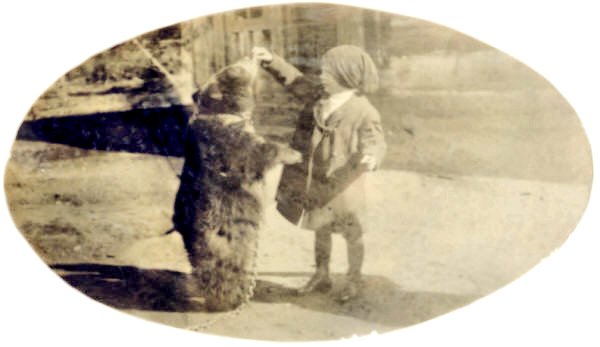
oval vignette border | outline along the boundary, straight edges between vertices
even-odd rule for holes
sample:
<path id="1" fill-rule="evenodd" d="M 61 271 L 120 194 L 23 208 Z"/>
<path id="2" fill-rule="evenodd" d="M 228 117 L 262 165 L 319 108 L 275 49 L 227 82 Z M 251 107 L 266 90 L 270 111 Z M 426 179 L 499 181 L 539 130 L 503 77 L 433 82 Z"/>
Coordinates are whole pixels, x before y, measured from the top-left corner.
<path id="1" fill-rule="evenodd" d="M 405 338 L 415 337 L 415 341 L 423 342 L 432 341 L 432 337 L 422 338 L 432 332 L 440 331 L 438 342 L 444 341 L 448 336 L 442 336 L 446 333 L 455 338 L 457 342 L 461 340 L 461 335 L 471 329 L 484 328 L 470 337 L 462 335 L 467 346 L 470 340 L 479 336 L 479 342 L 497 338 L 501 330 L 505 335 L 531 333 L 533 336 L 523 336 L 523 344 L 528 341 L 553 342 L 558 337 L 566 339 L 570 334 L 575 338 L 591 343 L 594 337 L 590 336 L 586 338 L 581 333 L 592 333 L 591 326 L 591 317 L 583 315 L 577 317 L 573 321 L 582 324 L 582 328 L 578 328 L 569 323 L 574 313 L 580 312 L 584 314 L 587 310 L 575 308 L 589 302 L 593 307 L 597 307 L 597 298 L 587 294 L 597 293 L 598 283 L 593 283 L 594 279 L 585 276 L 586 270 L 592 271 L 593 267 L 588 264 L 582 271 L 579 266 L 586 265 L 582 259 L 583 255 L 595 256 L 586 260 L 591 264 L 598 264 L 599 255 L 591 253 L 591 244 L 598 244 L 597 239 L 590 239 L 596 216 L 591 216 L 590 211 L 597 210 L 595 190 L 593 188 L 591 198 L 585 213 L 578 226 L 565 244 L 563 244 L 555 254 L 545 259 L 517 281 L 486 298 L 464 308 L 438 318 L 433 321 L 419 324 L 417 329 L 410 327 L 393 332 L 379 338 L 385 343 L 393 343 L 395 339 L 405 342 Z M 2 305 L 9 308 L 4 314 L 5 317 L 18 317 L 15 321 L 16 325 L 4 338 L 8 340 L 11 335 L 15 338 L 20 335 L 33 334 L 40 328 L 44 333 L 39 334 L 39 341 L 51 344 L 53 340 L 58 340 L 64 331 L 64 324 L 80 321 L 93 321 L 96 328 L 92 327 L 88 330 L 84 328 L 82 332 L 70 332 L 74 335 L 65 339 L 65 345 L 94 342 L 95 337 L 88 333 L 95 331 L 108 329 L 130 333 L 117 339 L 120 343 L 132 342 L 151 342 L 156 343 L 167 340 L 179 343 L 179 338 L 189 338 L 190 342 L 200 342 L 195 333 L 189 334 L 182 333 L 179 329 L 167 328 L 157 328 L 155 323 L 149 326 L 149 322 L 132 317 L 119 318 L 113 317 L 114 312 L 101 312 L 106 309 L 102 306 L 80 303 L 82 296 L 74 295 L 77 291 L 66 290 L 63 283 L 53 284 L 52 278 L 54 275 L 49 272 L 50 276 L 46 274 L 40 275 L 38 279 L 26 279 L 15 281 L 6 281 L 12 288 L 6 290 L 6 293 L 14 293 L 19 295 L 11 300 L 9 295 L 3 294 L 5 300 L 9 303 L 14 300 L 22 302 L 21 311 L 16 311 L 20 305 Z M 457 30 L 488 44 L 512 56 L 530 67 L 543 76 L 560 91 L 565 99 L 571 103 L 583 123 L 584 129 L 592 146 L 593 156 L 599 149 L 597 140 L 600 136 L 597 124 L 586 106 L 578 107 L 585 103 L 586 96 L 591 97 L 591 86 L 581 86 L 582 91 L 577 93 L 577 87 L 569 84 L 573 82 L 568 80 L 564 85 L 543 70 L 547 69 L 552 73 L 552 66 L 550 62 L 542 69 L 535 65 L 531 65 L 526 55 L 517 50 L 513 51 L 506 49 L 487 37 L 480 37 L 475 29 L 467 31 L 461 26 L 453 25 L 451 18 L 444 22 L 432 17 L 428 17 L 403 10 L 402 6 L 385 7 L 379 2 L 362 3 L 355 1 L 347 1 L 340 3 L 360 7 L 377 6 L 376 9 L 426 20 Z M 261 2 L 239 1 L 230 3 L 226 8 L 213 9 L 209 6 L 185 4 L 181 1 L 174 1 L 171 5 L 180 7 L 178 14 L 171 21 L 160 20 L 135 22 L 130 25 L 138 29 L 127 29 L 134 36 L 173 23 L 224 10 L 231 10 L 237 7 L 246 7 L 256 5 L 267 5 Z M 51 67 L 40 78 L 44 82 L 36 82 L 32 92 L 23 86 L 23 89 L 28 91 L 27 97 L 19 98 L 7 98 L 9 106 L 7 110 L 24 113 L 9 114 L 11 123 L 3 119 L 4 130 L 14 134 L 27 109 L 37 98 L 45 88 L 52 84 L 57 76 L 61 76 L 68 70 Z M 14 267 L 4 273 L 15 274 L 14 264 L 23 264 L 23 275 L 33 274 L 37 278 L 37 272 L 43 270 L 37 257 L 32 258 L 33 252 L 21 240 L 6 244 L 13 241 L 2 240 L 2 244 L 6 249 L 2 248 L 2 252 L 4 261 L 2 266 L 11 266 Z M 53 32 L 52 26 L 60 22 L 62 15 L 65 23 L 71 23 L 67 16 L 93 12 L 91 9 L 86 11 L 83 6 L 75 6 L 66 2 L 60 2 L 52 5 L 56 10 L 56 15 L 47 13 L 42 20 L 35 20 L 36 25 L 31 29 L 35 31 L 46 31 Z M 546 18 L 562 14 L 557 9 L 549 12 L 541 8 L 524 8 L 515 1 L 514 3 L 498 5 L 496 6 L 507 6 L 522 13 L 517 18 L 523 18 L 523 11 L 533 17 L 540 14 Z M 109 45 L 103 45 L 98 39 L 98 43 L 93 50 L 77 51 L 63 65 L 69 68 L 78 64 L 91 55 L 106 49 Z M 57 305 L 49 302 L 45 306 L 43 301 L 56 301 L 65 303 L 65 312 L 84 313 L 89 309 L 97 309 L 80 318 L 75 314 L 69 318 L 61 314 L 60 319 L 47 319 L 53 315 L 46 310 L 54 310 Z M 125 32 L 117 30 L 122 24 L 115 24 L 116 29 L 106 32 L 95 33 L 90 40 L 94 41 L 95 37 L 101 37 L 103 42 L 120 42 L 130 38 L 119 33 Z M 583 60 L 574 58 L 572 54 L 568 54 L 563 58 L 554 56 L 547 59 L 555 64 L 575 64 L 584 66 L 594 61 L 591 56 Z M 28 307 L 28 298 L 19 294 L 29 295 L 33 291 L 17 289 L 22 285 L 33 285 L 38 286 L 37 290 L 39 297 L 31 300 L 41 306 Z M 3 208 L 2 220 L 4 225 L 11 225 L 7 230 L 15 240 L 20 236 L 6 211 L 8 209 Z M 145 16 L 149 7 L 154 7 L 157 12 L 158 2 L 154 2 L 150 4 L 146 3 L 137 13 L 131 10 L 136 6 L 129 5 L 125 6 L 130 11 L 123 11 L 140 16 Z M 548 54 L 555 53 L 546 50 L 552 45 L 560 47 L 562 42 L 569 43 L 564 37 L 559 37 L 557 41 L 551 40 L 553 45 L 544 44 L 539 50 Z M 471 320 L 480 318 L 484 322 L 491 322 L 496 314 L 498 316 L 496 327 L 479 327 L 478 323 Z M 4 147 L 5 141 L 12 145 L 12 136 L 8 136 L 10 141 L 3 140 L 2 155 L 4 166 L 7 161 L 10 147 Z M 38 61 L 45 57 L 34 49 L 32 53 L 29 47 L 18 54 L 37 55 Z M 55 36 L 57 46 L 69 44 L 70 37 Z M 42 321 L 33 316 L 39 309 L 41 317 L 46 317 L 46 327 L 40 327 L 36 323 Z M 546 312 L 541 311 L 541 304 L 544 300 L 553 303 Z M 30 67 L 21 65 L 20 69 L 24 71 L 40 71 L 40 66 Z M 119 8 L 119 1 L 103 3 L 105 7 Z M 228 339 L 202 335 L 202 339 L 206 338 L 208 343 L 213 337 L 215 342 Z M 562 321 L 565 325 L 565 331 L 561 332 L 553 331 L 552 327 L 557 328 Z M 105 9 L 96 14 L 110 19 L 110 11 Z M 477 10 L 470 9 L 468 14 L 463 17 L 476 17 Z M 26 321 L 24 316 L 32 316 L 31 326 L 22 325 Z M 515 28 L 507 29 L 514 37 L 520 37 Z M 579 27 L 575 23 L 574 28 L 574 35 L 579 34 L 583 26 Z M 530 322 L 527 327 L 520 328 L 516 322 L 526 322 Z M 569 273 L 575 268 L 583 273 L 578 276 Z M 517 21 L 515 26 L 525 31 L 528 29 L 520 26 L 521 22 Z M 549 318 L 548 314 L 557 317 L 563 316 L 563 320 Z M 561 284 L 561 279 L 571 280 L 575 282 Z M 424 1 L 422 7 L 436 6 Z M 37 36 L 26 33 L 23 37 L 32 38 Z M 545 336 L 534 336 L 543 331 L 547 331 Z M 94 316 L 110 319 L 97 321 Z M 517 314 L 522 317 L 509 318 L 513 314 Z M 6 25 L 4 32 L 9 31 L 10 25 Z M 8 79 L 4 84 L 16 83 Z M 356 346 L 361 342 L 365 342 L 363 338 L 356 342 Z M 579 47 L 571 42 L 568 47 Z M 472 26 L 483 25 L 484 20 Z M 138 334 L 145 332 L 149 333 L 143 337 Z M 155 336 L 155 331 L 159 334 L 165 334 L 165 336 Z M 24 18 L 17 16 L 17 20 L 24 21 Z M 26 77 L 20 82 L 26 81 L 32 77 Z M 536 292 L 539 298 L 531 298 Z M 589 323 L 589 331 L 583 329 Z M 495 30 L 504 30 L 504 29 L 494 26 Z M 41 34 L 40 37 L 47 38 L 47 34 Z M 19 10 L 18 13 L 26 13 L 26 10 Z M 148 15 L 149 18 L 159 17 L 155 15 Z M 570 16 L 577 18 L 575 14 L 566 14 Z M 30 59 L 23 59 L 23 62 L 30 62 Z M 582 71 L 583 67 L 578 67 L 577 71 Z M 125 327 L 119 327 L 118 324 L 125 324 Z M 102 337 L 95 342 L 104 341 Z M 273 4 L 290 2 L 273 2 Z M 576 291 L 579 286 L 582 292 Z M 441 2 L 437 2 L 438 6 L 442 6 Z M 530 37 L 526 33 L 522 37 Z M 569 6 L 563 1 L 563 6 Z M 27 2 L 22 6 L 27 8 Z M 451 338 L 448 343 L 455 341 Z M 18 22 L 14 26 L 18 29 Z M 43 43 L 40 47 L 47 47 Z M 467 7 L 465 4 L 458 7 Z M 590 103 L 596 100 L 587 100 Z M 59 297 L 53 296 L 60 293 Z M 573 339 L 572 344 L 577 344 Z M 35 72 L 33 76 L 39 76 Z M 501 337 L 498 341 L 504 341 Z M 113 24 L 110 20 L 105 21 Z M 589 46 L 593 43 L 588 41 Z M 14 78 L 13 74 L 8 76 Z M 453 8 L 459 5 L 454 4 Z M 591 275 L 591 271 L 586 273 Z M 480 314 L 485 314 L 481 318 Z M 526 321 L 523 317 L 528 317 Z M 18 58 L 15 62 L 19 62 Z M 470 325 L 470 329 L 466 328 Z"/>

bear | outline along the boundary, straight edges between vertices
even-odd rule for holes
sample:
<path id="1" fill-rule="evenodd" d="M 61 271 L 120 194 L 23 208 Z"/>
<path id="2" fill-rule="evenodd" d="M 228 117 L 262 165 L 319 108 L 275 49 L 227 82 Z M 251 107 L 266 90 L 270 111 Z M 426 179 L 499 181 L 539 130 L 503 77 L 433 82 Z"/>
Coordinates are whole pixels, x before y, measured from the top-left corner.
<path id="1" fill-rule="evenodd" d="M 286 145 L 268 141 L 255 133 L 252 123 L 253 98 L 252 91 L 253 73 L 245 64 L 233 64 L 216 73 L 193 97 L 196 110 L 190 118 L 184 141 L 184 164 L 174 205 L 173 221 L 174 229 L 181 234 L 192 270 L 185 286 L 188 298 L 202 297 L 207 311 L 225 311 L 237 308 L 252 297 L 258 233 L 263 219 L 265 206 L 274 201 L 272 186 L 278 183 L 277 171 L 285 165 L 301 161 L 301 155 Z"/>

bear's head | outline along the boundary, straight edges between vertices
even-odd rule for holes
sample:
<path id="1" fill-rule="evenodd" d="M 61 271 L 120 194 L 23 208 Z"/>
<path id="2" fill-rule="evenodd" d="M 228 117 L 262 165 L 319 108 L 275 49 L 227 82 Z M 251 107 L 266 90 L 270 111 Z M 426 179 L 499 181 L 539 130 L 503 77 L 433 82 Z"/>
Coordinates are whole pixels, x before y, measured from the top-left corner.
<path id="1" fill-rule="evenodd" d="M 252 111 L 254 107 L 254 97 L 252 89 L 256 74 L 257 66 L 253 60 L 249 59 L 243 59 L 235 63 L 225 67 L 210 77 L 208 81 L 192 96 L 197 112 L 207 115 L 212 114 L 235 114 L 240 115 L 244 114 L 249 115 Z"/>

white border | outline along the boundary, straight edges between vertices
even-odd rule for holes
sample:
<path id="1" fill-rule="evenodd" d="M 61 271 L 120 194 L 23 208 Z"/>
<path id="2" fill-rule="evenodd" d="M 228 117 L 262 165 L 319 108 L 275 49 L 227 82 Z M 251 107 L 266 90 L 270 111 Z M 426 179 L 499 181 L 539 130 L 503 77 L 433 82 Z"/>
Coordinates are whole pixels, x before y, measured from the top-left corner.
<path id="1" fill-rule="evenodd" d="M 425 346 L 600 346 L 598 318 L 600 291 L 598 265 L 600 261 L 598 227 L 598 192 L 592 196 L 585 216 L 565 245 L 520 279 L 482 300 L 428 322 L 383 336 L 333 343 L 355 346 L 373 342 L 388 345 Z M 40 94 L 60 76 L 92 55 L 120 42 L 156 28 L 202 15 L 236 8 L 285 1 L 206 1 L 158 0 L 50 1 L 4 1 L 0 7 L 0 22 L 2 37 L 0 59 L 0 77 L 2 134 L 0 138 L 2 171 L 8 158 L 9 149 L 21 120 Z M 431 0 L 409 1 L 348 1 L 344 4 L 381 9 L 432 21 L 466 33 L 510 54 L 542 74 L 570 101 L 582 120 L 598 160 L 600 128 L 597 118 L 600 114 L 598 91 L 600 57 L 597 38 L 600 28 L 594 1 L 435 1 Z M 0 346 L 22 345 L 41 346 L 47 345 L 78 346 L 138 345 L 149 346 L 214 344 L 259 346 L 258 343 L 206 336 L 147 322 L 116 312 L 88 299 L 56 278 L 35 255 L 13 226 L 2 198 L 0 240 Z"/>

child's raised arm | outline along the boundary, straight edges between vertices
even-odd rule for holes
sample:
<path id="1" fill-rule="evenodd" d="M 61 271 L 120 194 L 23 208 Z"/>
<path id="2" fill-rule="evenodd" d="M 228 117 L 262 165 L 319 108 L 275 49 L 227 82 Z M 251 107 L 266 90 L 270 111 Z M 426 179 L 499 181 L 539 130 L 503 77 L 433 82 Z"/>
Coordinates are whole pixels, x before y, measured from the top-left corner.
<path id="1" fill-rule="evenodd" d="M 254 59 L 259 62 L 262 67 L 267 71 L 293 95 L 305 104 L 314 102 L 320 97 L 321 87 L 319 83 L 306 77 L 295 67 L 287 62 L 282 58 L 263 47 L 254 47 L 252 51 Z"/>

